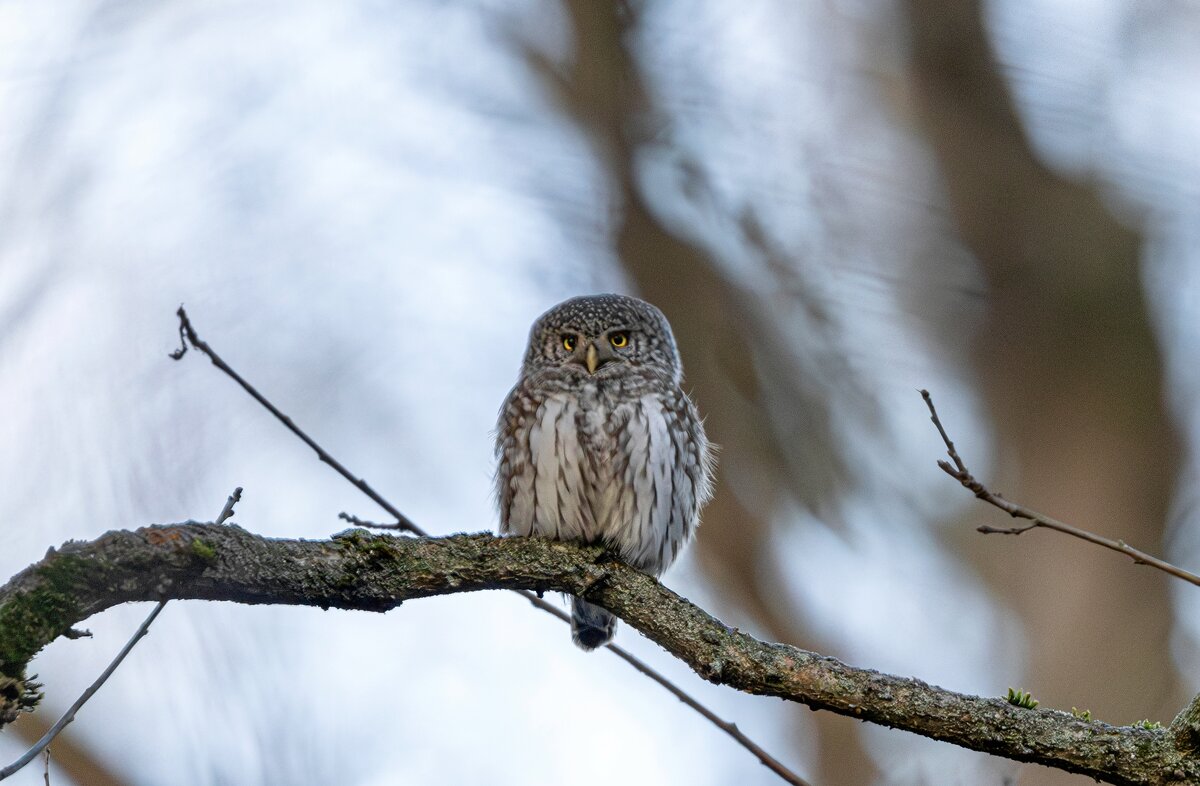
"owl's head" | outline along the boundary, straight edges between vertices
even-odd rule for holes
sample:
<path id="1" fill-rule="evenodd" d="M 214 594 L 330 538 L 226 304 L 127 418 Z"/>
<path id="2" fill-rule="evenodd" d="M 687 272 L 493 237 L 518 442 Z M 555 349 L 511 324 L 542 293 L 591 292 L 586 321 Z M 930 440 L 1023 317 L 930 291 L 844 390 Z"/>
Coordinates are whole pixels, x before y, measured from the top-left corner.
<path id="1" fill-rule="evenodd" d="M 526 372 L 557 368 L 586 376 L 607 377 L 626 373 L 632 368 L 657 372 L 678 383 L 682 374 L 681 364 L 669 323 L 657 307 L 636 298 L 614 294 L 574 297 L 555 306 L 539 317 L 532 327 L 525 363 Z"/>

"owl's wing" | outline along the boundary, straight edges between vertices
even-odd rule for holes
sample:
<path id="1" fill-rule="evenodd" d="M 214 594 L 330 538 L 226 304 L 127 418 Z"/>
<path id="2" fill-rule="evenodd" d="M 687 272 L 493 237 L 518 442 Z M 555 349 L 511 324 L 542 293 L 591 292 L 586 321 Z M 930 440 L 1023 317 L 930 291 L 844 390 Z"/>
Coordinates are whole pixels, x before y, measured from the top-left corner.
<path id="1" fill-rule="evenodd" d="M 528 453 L 528 440 L 521 435 L 528 428 L 522 426 L 522 414 L 532 407 L 537 407 L 530 388 L 519 382 L 510 392 L 501 408 L 496 429 L 495 453 L 497 461 L 495 477 L 495 492 L 500 518 L 500 534 L 523 534 L 511 532 L 510 518 L 517 486 L 523 476 L 532 470 Z"/>

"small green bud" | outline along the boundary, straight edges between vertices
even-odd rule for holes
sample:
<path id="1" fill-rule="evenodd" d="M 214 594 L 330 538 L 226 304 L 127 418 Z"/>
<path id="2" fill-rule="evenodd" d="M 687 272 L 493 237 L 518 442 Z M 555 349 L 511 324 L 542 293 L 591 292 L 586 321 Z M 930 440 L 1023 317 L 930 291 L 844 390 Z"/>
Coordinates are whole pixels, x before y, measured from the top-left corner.
<path id="1" fill-rule="evenodd" d="M 1036 708 L 1039 702 L 1033 698 L 1030 693 L 1020 690 L 1015 690 L 1010 687 L 1007 693 L 1006 700 L 1012 705 L 1030 709 Z"/>

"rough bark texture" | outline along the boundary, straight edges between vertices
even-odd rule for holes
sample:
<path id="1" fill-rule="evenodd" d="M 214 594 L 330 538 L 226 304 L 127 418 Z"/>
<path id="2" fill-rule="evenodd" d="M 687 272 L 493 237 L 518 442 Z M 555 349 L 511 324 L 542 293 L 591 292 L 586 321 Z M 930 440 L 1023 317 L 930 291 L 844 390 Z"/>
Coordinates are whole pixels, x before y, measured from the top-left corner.
<path id="1" fill-rule="evenodd" d="M 1169 730 L 1116 727 L 1053 710 L 1020 708 L 1000 699 L 962 695 L 913 680 L 861 669 L 788 645 L 762 642 L 725 625 L 647 576 L 607 558 L 600 549 L 542 540 L 471 535 L 436 538 L 402 538 L 352 529 L 325 541 L 268 539 L 234 526 L 188 523 L 110 532 L 92 542 L 71 542 L 11 579 L 0 591 L 0 671 L 10 688 L 0 698 L 0 713 L 9 721 L 31 694 L 21 688 L 26 666 L 41 648 L 92 614 L 122 603 L 163 598 L 221 600 L 252 604 L 289 604 L 385 612 L 407 600 L 441 594 L 501 588 L 569 592 L 605 607 L 692 667 L 702 678 L 750 693 L 778 697 L 1021 761 L 1034 762 L 1120 784 L 1200 783 L 1200 759 L 1192 757 L 1196 710 L 1189 707 Z"/>

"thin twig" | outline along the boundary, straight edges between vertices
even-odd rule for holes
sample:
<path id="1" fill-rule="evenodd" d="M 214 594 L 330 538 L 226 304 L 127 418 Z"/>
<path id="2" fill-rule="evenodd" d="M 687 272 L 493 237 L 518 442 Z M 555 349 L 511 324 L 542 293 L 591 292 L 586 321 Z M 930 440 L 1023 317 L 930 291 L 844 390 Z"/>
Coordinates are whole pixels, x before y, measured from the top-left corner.
<path id="1" fill-rule="evenodd" d="M 426 536 L 418 527 L 374 490 L 364 479 L 355 476 L 294 424 L 290 417 L 284 414 L 218 356 L 196 333 L 182 304 L 176 312 L 180 320 L 181 347 L 169 355 L 176 360 L 181 359 L 190 345 L 207 356 L 213 364 L 229 376 L 291 431 L 317 453 L 318 459 L 327 464 L 358 488 L 397 520 L 399 529 L 421 536 Z"/>
<path id="2" fill-rule="evenodd" d="M 343 511 L 338 514 L 338 518 L 358 527 L 388 530 L 394 530 L 398 528 L 398 525 L 394 523 L 390 524 L 385 524 L 369 520 L 363 519 L 357 516 Z"/>
<path id="3" fill-rule="evenodd" d="M 49 747 L 47 746 L 44 752 L 44 786 L 50 786 L 50 764 L 51 752 Z"/>
<path id="4" fill-rule="evenodd" d="M 421 537 L 430 537 L 427 533 L 371 488 L 366 481 L 352 474 L 218 356 L 207 343 L 200 339 L 181 304 L 176 313 L 180 320 L 181 347 L 169 356 L 178 361 L 186 352 L 189 344 L 207 356 L 215 366 L 227 374 L 307 445 L 315 451 L 322 462 L 326 463 L 396 519 L 396 525 L 384 525 L 364 521 L 350 514 L 342 513 L 339 517 L 351 523 L 385 529 L 396 529 Z M 739 730 L 736 725 L 725 721 L 662 675 L 616 644 L 609 642 L 606 648 L 669 691 L 681 701 L 714 724 L 759 759 L 761 763 L 784 780 L 794 786 L 810 786 L 804 780 L 788 769 Z M 513 590 L 536 607 L 568 623 L 571 619 L 566 613 L 529 591 Z"/>
<path id="5" fill-rule="evenodd" d="M 232 494 L 228 498 L 221 512 L 214 523 L 218 524 L 222 524 L 233 515 L 235 505 L 240 501 L 243 490 L 243 487 L 236 487 Z"/>
<path id="6" fill-rule="evenodd" d="M 938 460 L 938 466 L 980 499 L 1019 519 L 1028 520 L 1030 524 L 1004 528 L 1000 528 L 984 525 L 977 527 L 977 531 L 986 534 L 1007 534 L 1018 535 L 1033 528 L 1042 527 L 1060 532 L 1103 547 L 1129 557 L 1136 564 L 1146 565 L 1200 587 L 1200 575 L 1190 572 L 1133 547 L 1121 540 L 1113 540 L 1070 525 L 1008 500 L 999 494 L 991 491 L 970 473 L 943 427 L 929 392 L 923 388 L 920 392 L 931 414 L 931 418 L 943 440 L 953 464 L 944 460 Z"/>
<path id="7" fill-rule="evenodd" d="M 130 639 L 96 681 L 90 685 L 68 710 L 45 734 L 36 744 L 12 764 L 0 771 L 0 781 L 18 771 L 39 755 L 69 723 L 73 721 L 77 712 L 96 692 L 112 674 L 140 639 L 148 633 L 148 628 L 166 604 L 166 600 L 160 600 Z"/>
<path id="8" fill-rule="evenodd" d="M 788 769 L 743 733 L 736 724 L 723 720 L 646 663 L 615 643 L 610 642 L 605 646 L 614 654 L 637 670 L 660 685 L 682 702 L 710 721 L 758 758 L 761 763 L 785 781 L 796 786 L 808 786 L 807 782 Z M 571 620 L 569 615 L 561 609 L 542 599 L 532 592 L 516 590 L 536 607 L 552 615 L 569 624 Z"/>
<path id="9" fill-rule="evenodd" d="M 141 637 L 146 634 L 150 625 L 168 602 L 164 599 L 159 602 L 146 618 L 129 641 L 101 676 L 80 697 L 76 702 L 38 742 L 18 760 L 0 772 L 0 781 L 19 770 L 33 760 L 41 749 L 45 748 L 46 764 L 46 782 L 49 783 L 49 745 L 62 729 L 73 720 L 77 711 L 96 691 L 103 684 Z M 242 487 L 236 487 L 227 500 L 214 524 L 221 524 L 231 517 L 235 506 L 240 500 L 243 491 Z M 91 636 L 90 632 L 78 632 L 71 629 L 64 635 L 72 640 L 84 635 Z"/>
<path id="10" fill-rule="evenodd" d="M 666 689 L 682 702 L 706 718 L 758 758 L 761 763 L 786 782 L 798 786 L 808 786 L 807 782 L 791 771 L 748 737 L 734 723 L 725 721 L 700 704 L 648 665 L 619 646 L 610 644 L 609 647 L 613 653 L 628 663 L 634 668 Z"/>

